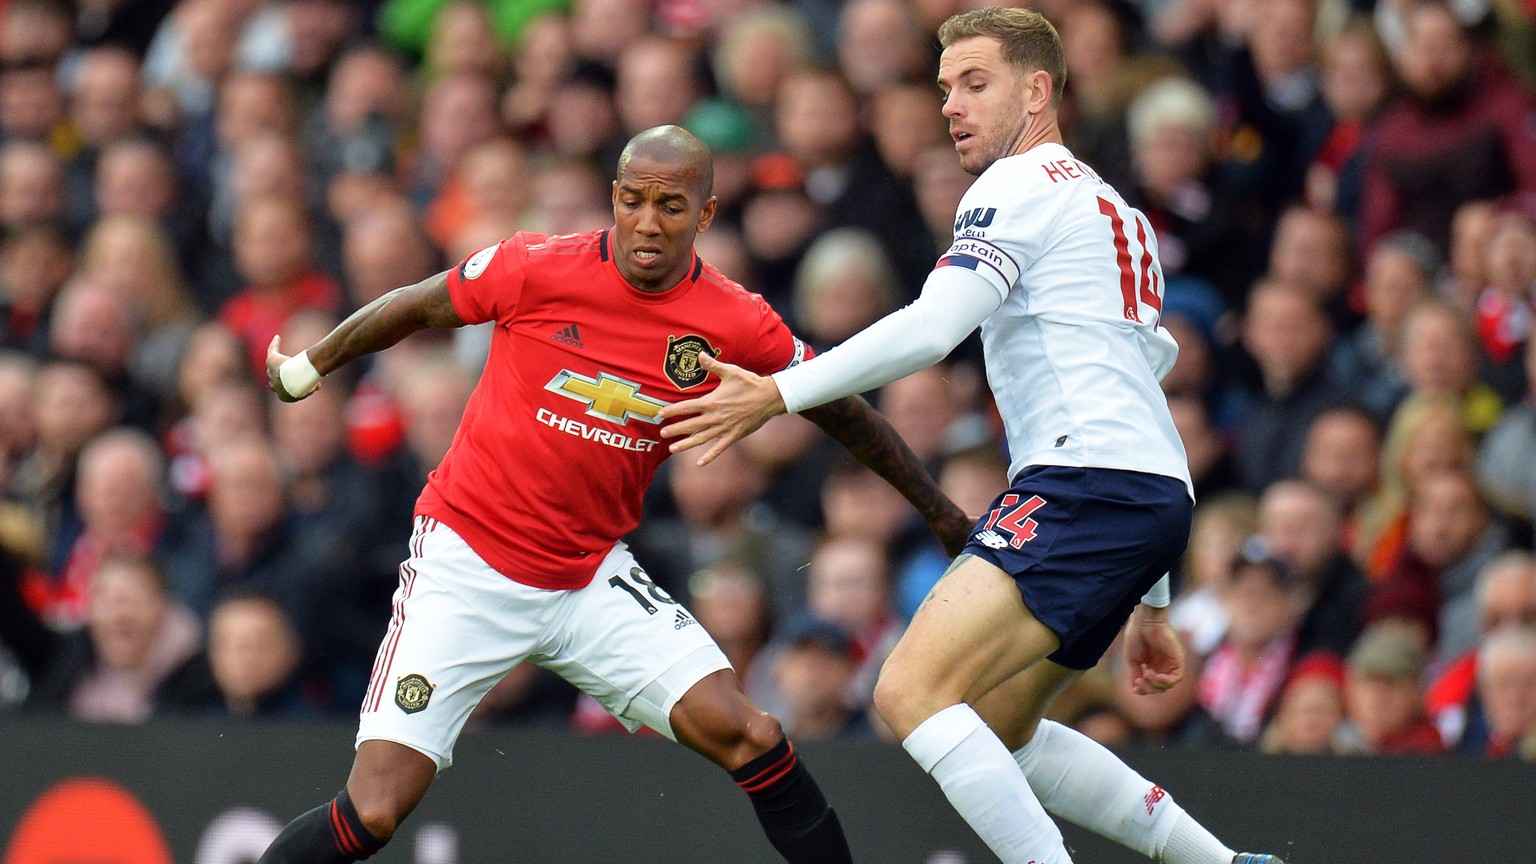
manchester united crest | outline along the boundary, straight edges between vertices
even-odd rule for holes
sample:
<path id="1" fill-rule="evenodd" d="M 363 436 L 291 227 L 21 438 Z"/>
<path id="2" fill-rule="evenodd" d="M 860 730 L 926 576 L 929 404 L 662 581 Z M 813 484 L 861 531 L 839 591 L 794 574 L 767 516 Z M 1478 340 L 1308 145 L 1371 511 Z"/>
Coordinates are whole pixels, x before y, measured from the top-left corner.
<path id="1" fill-rule="evenodd" d="M 422 676 L 418 674 L 409 674 L 398 679 L 395 700 L 398 707 L 407 714 L 414 714 L 427 707 L 435 687 Z"/>
<path id="2" fill-rule="evenodd" d="M 699 362 L 699 352 L 706 352 L 715 357 L 719 356 L 718 350 L 707 342 L 702 336 L 690 334 L 679 337 L 669 336 L 664 362 L 664 371 L 666 375 L 679 390 L 686 390 L 703 382 L 708 375 Z"/>

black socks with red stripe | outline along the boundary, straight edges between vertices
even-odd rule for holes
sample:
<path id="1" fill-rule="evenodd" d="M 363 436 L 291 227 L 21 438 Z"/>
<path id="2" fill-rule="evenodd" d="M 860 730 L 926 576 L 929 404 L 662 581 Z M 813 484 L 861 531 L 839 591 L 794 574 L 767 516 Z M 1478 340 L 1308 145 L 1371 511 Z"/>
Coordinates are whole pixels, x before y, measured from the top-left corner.
<path id="1" fill-rule="evenodd" d="M 793 747 L 786 738 L 765 753 L 730 773 L 732 778 L 747 794 L 769 841 L 790 864 L 851 864 L 852 858 L 839 821 L 812 777 L 800 761 Z"/>
<path id="2" fill-rule="evenodd" d="M 300 816 L 288 824 L 258 860 L 256 864 L 347 864 L 367 859 L 384 846 L 387 841 L 375 838 L 364 826 L 344 788 L 335 799 Z"/>

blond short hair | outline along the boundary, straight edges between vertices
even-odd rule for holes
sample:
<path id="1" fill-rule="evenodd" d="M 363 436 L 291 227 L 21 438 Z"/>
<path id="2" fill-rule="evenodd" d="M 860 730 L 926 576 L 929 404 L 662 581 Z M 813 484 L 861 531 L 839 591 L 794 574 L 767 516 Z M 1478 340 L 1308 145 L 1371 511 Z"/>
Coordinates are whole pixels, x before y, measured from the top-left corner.
<path id="1" fill-rule="evenodd" d="M 1052 107 L 1059 107 L 1067 76 L 1064 52 L 1059 34 L 1053 25 L 1040 13 L 1018 8 L 987 7 L 956 14 L 945 21 L 938 30 L 940 45 L 946 49 L 955 42 L 972 37 L 990 37 L 1000 42 L 1002 56 L 1021 76 L 1036 71 L 1046 71 L 1053 82 Z"/>

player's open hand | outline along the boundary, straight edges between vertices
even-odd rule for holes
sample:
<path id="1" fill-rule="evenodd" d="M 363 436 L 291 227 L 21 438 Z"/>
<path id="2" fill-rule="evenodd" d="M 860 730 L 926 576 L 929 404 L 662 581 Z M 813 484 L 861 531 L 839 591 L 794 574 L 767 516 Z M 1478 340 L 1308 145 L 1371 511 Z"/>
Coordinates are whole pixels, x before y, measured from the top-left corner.
<path id="1" fill-rule="evenodd" d="M 1167 620 L 1166 610 L 1140 604 L 1133 612 L 1125 632 L 1125 651 L 1135 693 L 1145 695 L 1166 692 L 1182 680 L 1185 672 L 1185 652 L 1182 642 Z"/>
<path id="2" fill-rule="evenodd" d="M 661 409 L 660 416 L 666 424 L 659 433 L 665 438 L 680 438 L 668 447 L 674 454 L 705 444 L 713 445 L 697 460 L 699 465 L 706 465 L 731 445 L 750 434 L 772 417 L 786 410 L 777 386 L 771 377 L 760 376 L 732 364 L 718 360 L 706 352 L 699 352 L 699 362 L 702 368 L 720 378 L 720 385 L 710 394 L 670 405 Z"/>

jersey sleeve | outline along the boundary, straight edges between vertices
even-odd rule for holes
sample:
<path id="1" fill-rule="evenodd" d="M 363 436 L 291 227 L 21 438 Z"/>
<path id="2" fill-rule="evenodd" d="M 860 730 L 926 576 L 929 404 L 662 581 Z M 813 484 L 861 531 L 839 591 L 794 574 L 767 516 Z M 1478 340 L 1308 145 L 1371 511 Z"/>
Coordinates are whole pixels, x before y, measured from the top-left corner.
<path id="1" fill-rule="evenodd" d="M 752 297 L 758 312 L 755 329 L 751 336 L 749 345 L 744 355 L 738 358 L 722 358 L 758 375 L 769 375 L 798 365 L 814 355 L 813 349 L 795 336 L 776 311 L 759 297 Z"/>
<path id="2" fill-rule="evenodd" d="M 489 321 L 506 322 L 516 309 L 523 291 L 527 257 L 526 239 L 520 233 L 471 255 L 449 272 L 447 281 L 450 298 L 459 317 L 467 324 L 477 324 Z"/>
<path id="3" fill-rule="evenodd" d="M 958 208 L 952 245 L 936 262 L 935 268 L 959 267 L 975 271 L 1005 298 L 1023 271 L 1039 257 L 1047 227 L 1041 201 L 1033 194 L 1037 189 L 1012 177 L 990 170 L 979 177 L 967 192 Z"/>

